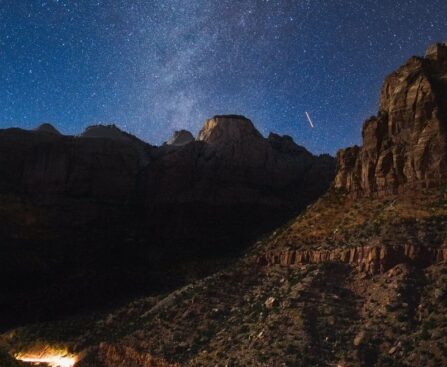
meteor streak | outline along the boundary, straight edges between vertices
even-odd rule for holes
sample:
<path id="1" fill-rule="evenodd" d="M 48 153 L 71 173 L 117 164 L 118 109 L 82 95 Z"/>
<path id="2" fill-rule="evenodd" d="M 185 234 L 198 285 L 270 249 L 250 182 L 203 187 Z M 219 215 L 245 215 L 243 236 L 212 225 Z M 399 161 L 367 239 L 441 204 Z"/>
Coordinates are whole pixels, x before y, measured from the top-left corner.
<path id="1" fill-rule="evenodd" d="M 306 116 L 311 127 L 312 128 L 314 128 L 314 125 L 308 112 L 306 110 L 305 112 Z"/>

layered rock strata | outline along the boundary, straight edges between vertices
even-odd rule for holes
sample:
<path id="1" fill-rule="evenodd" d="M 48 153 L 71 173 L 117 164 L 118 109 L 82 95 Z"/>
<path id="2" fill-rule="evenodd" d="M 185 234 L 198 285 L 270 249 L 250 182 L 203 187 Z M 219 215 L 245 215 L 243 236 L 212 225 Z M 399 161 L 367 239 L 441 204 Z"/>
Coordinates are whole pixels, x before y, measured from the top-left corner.
<path id="1" fill-rule="evenodd" d="M 348 248 L 340 248 L 320 250 L 319 249 L 299 250 L 285 249 L 268 251 L 265 255 L 258 257 L 257 262 L 260 265 L 279 265 L 291 268 L 308 264 L 316 264 L 328 262 L 337 262 L 349 264 L 356 267 L 360 270 L 372 274 L 383 273 L 387 271 L 398 264 L 405 263 L 420 266 L 428 266 L 438 262 L 447 261 L 447 247 L 438 248 L 424 247 L 413 245 L 407 245 L 399 246 L 364 246 Z"/>
<path id="2" fill-rule="evenodd" d="M 381 92 L 379 113 L 365 122 L 362 133 L 363 146 L 344 149 L 337 153 L 338 171 L 335 181 L 335 187 L 346 190 L 354 196 L 372 195 L 377 196 L 385 196 L 416 188 L 437 186 L 447 182 L 447 44 L 438 44 L 429 48 L 425 58 L 413 57 L 405 64 L 386 78 Z"/>

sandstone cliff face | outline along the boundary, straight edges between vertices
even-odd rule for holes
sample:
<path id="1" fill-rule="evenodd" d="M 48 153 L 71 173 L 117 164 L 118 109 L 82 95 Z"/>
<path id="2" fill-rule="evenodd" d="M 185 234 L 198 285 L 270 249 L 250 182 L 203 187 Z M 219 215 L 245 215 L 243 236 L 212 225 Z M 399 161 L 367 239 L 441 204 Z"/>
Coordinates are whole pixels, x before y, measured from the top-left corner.
<path id="1" fill-rule="evenodd" d="M 375 195 L 382 196 L 396 193 L 417 187 L 432 187 L 447 181 L 447 58 L 447 45 L 436 45 L 436 51 L 429 51 L 426 58 L 413 57 L 403 66 L 386 78 L 380 97 L 380 107 L 378 115 L 366 121 L 363 127 L 363 146 L 341 150 L 337 155 L 338 171 L 335 182 L 335 187 L 345 189 L 355 196 L 364 195 Z"/>
<path id="2" fill-rule="evenodd" d="M 257 261 L 259 265 L 279 265 L 292 268 L 302 266 L 308 264 L 315 264 L 332 262 L 345 263 L 357 267 L 360 271 L 372 274 L 384 273 L 395 266 L 404 263 L 419 266 L 426 266 L 447 261 L 447 247 L 440 248 L 434 247 L 422 247 L 417 245 L 389 246 L 372 246 L 351 247 L 342 247 L 329 250 L 316 250 L 312 249 L 306 250 L 296 250 L 286 249 L 269 251 L 265 255 L 258 257 Z"/>
<path id="3" fill-rule="evenodd" d="M 266 151 L 266 144 L 265 140 L 262 136 L 255 128 L 251 121 L 242 116 L 231 115 L 229 116 L 216 116 L 208 120 L 198 135 L 198 140 L 204 142 L 209 146 L 211 150 L 225 156 L 230 156 L 239 163 L 247 162 L 252 164 L 256 162 L 262 163 L 265 159 Z"/>

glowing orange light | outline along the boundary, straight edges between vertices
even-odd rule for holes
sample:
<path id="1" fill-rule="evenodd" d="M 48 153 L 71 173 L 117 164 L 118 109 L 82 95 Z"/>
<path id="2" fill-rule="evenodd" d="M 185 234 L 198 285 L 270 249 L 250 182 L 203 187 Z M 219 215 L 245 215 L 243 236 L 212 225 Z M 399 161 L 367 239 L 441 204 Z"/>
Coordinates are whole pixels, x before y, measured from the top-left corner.
<path id="1" fill-rule="evenodd" d="M 52 367 L 73 367 L 77 360 L 76 356 L 62 355 L 64 356 L 58 355 L 49 355 L 51 354 L 46 355 L 38 356 L 26 354 L 17 354 L 15 357 L 16 359 L 24 362 L 35 363 L 35 364 L 42 363 L 47 364 Z"/>

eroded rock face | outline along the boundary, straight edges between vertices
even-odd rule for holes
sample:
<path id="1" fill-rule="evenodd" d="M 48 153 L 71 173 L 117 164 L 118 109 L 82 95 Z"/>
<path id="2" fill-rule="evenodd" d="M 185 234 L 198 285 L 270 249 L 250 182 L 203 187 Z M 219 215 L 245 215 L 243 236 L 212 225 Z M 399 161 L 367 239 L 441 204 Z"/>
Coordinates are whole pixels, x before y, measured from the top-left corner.
<path id="1" fill-rule="evenodd" d="M 217 155 L 218 159 L 222 159 L 236 165 L 246 165 L 253 168 L 257 166 L 265 165 L 270 153 L 268 150 L 269 146 L 267 142 L 257 130 L 251 121 L 243 116 L 231 115 L 227 116 L 216 116 L 211 119 L 207 120 L 203 128 L 199 132 L 197 140 L 206 143 L 204 152 L 207 157 L 212 157 Z"/>
<path id="2" fill-rule="evenodd" d="M 194 137 L 191 132 L 190 132 L 186 130 L 178 130 L 180 131 L 175 131 L 172 137 L 166 143 L 167 145 L 174 146 L 182 146 L 187 144 L 195 140 Z"/>
<path id="3" fill-rule="evenodd" d="M 424 247 L 412 245 L 397 246 L 372 246 L 349 247 L 329 249 L 325 250 L 312 249 L 306 250 L 293 250 L 285 249 L 269 251 L 265 255 L 258 257 L 257 264 L 264 265 L 279 265 L 289 267 L 294 267 L 309 264 L 315 264 L 331 262 L 346 263 L 358 267 L 360 271 L 364 271 L 373 274 L 382 273 L 387 271 L 398 264 L 406 263 L 421 266 L 427 266 L 447 260 L 447 247 Z"/>
<path id="4" fill-rule="evenodd" d="M 417 187 L 431 187 L 447 182 L 447 45 L 438 44 L 427 52 L 426 58 L 413 57 L 404 65 L 386 78 L 381 94 L 379 113 L 364 123 L 363 130 L 363 146 L 344 149 L 337 153 L 338 171 L 335 182 L 335 187 L 345 189 L 355 196 L 364 195 L 373 195 L 384 196 Z"/>
<path id="5" fill-rule="evenodd" d="M 205 124 L 198 134 L 198 140 L 213 145 L 223 145 L 229 142 L 244 142 L 247 144 L 252 141 L 258 141 L 263 137 L 256 129 L 251 121 L 244 116 L 236 115 L 217 115 L 205 122 Z"/>

